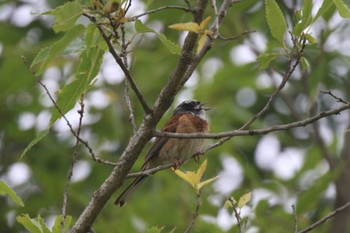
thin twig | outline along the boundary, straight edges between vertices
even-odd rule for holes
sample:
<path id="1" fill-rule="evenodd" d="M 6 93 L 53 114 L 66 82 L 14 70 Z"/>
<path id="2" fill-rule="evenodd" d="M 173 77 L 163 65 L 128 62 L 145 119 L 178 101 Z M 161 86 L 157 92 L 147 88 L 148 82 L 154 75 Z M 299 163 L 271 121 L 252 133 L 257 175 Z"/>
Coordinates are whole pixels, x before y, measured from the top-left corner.
<path id="1" fill-rule="evenodd" d="M 219 28 L 218 14 L 218 10 L 216 4 L 217 4 L 216 0 L 212 0 L 212 7 L 214 11 L 215 17 L 215 27 L 218 28 Z"/>
<path id="2" fill-rule="evenodd" d="M 107 202 L 113 194 L 122 184 L 127 174 L 138 157 L 148 140 L 151 138 L 154 128 L 166 111 L 170 106 L 172 101 L 177 93 L 182 88 L 184 84 L 183 82 L 191 76 L 189 70 L 193 70 L 197 66 L 204 55 L 204 52 L 199 56 L 194 57 L 194 50 L 197 43 L 198 35 L 190 32 L 186 37 L 182 49 L 180 57 L 176 66 L 169 79 L 160 92 L 155 103 L 151 113 L 144 116 L 137 133 L 132 136 L 129 141 L 116 165 L 108 177 L 95 192 L 74 225 L 70 230 L 70 233 L 83 233 L 87 231 L 96 219 Z M 200 22 L 203 20 L 208 1 L 206 0 L 197 1 L 196 11 L 194 13 L 196 22 Z M 228 7 L 230 6 L 231 0 L 223 0 L 223 4 Z M 227 9 L 219 8 L 225 11 Z M 134 90 L 133 86 L 130 87 Z"/>
<path id="3" fill-rule="evenodd" d="M 80 141 L 77 138 L 72 157 L 71 165 L 68 171 L 66 181 L 65 189 L 63 195 L 62 215 L 61 225 L 61 229 L 62 233 L 65 233 L 65 224 L 67 213 L 67 205 L 68 195 L 70 184 L 71 179 L 73 175 L 73 173 L 74 167 L 77 161 L 78 149 Z M 84 114 L 84 104 L 83 99 L 84 101 L 84 95 L 82 94 L 80 98 L 79 105 L 80 103 L 80 110 L 77 111 L 79 115 L 79 118 L 78 129 L 76 133 L 79 138 L 81 130 L 82 125 L 82 121 Z"/>
<path id="4" fill-rule="evenodd" d="M 124 11 L 125 11 L 125 15 L 127 13 L 131 6 L 132 2 L 132 0 L 128 0 L 127 5 L 126 3 L 126 7 Z"/>
<path id="5" fill-rule="evenodd" d="M 233 208 L 233 212 L 236 220 L 237 221 L 237 225 L 239 232 L 239 233 L 243 233 L 245 231 L 246 227 L 246 225 L 247 221 L 245 221 L 243 228 L 242 225 L 242 219 L 240 215 L 240 211 L 236 208 L 237 206 L 237 205 L 235 201 L 232 197 L 231 197 L 227 199 L 231 204 Z"/>
<path id="6" fill-rule="evenodd" d="M 90 147 L 88 142 L 84 140 L 79 136 L 77 134 L 61 109 L 58 105 L 54 98 L 52 96 L 47 87 L 40 79 L 33 70 L 31 70 L 29 65 L 26 60 L 27 59 L 23 56 L 22 55 L 22 59 L 28 70 L 31 71 L 37 82 L 45 91 L 47 95 L 61 116 L 65 121 L 71 132 L 76 139 L 86 147 L 91 155 L 93 160 L 100 163 L 107 165 L 115 166 L 117 164 L 112 162 L 98 158 L 91 147 Z"/>
<path id="7" fill-rule="evenodd" d="M 330 90 L 326 91 L 327 90 L 320 90 L 321 93 L 329 95 L 335 99 L 338 101 L 336 102 L 344 103 L 348 103 L 345 101 L 341 98 L 332 93 Z"/>
<path id="8" fill-rule="evenodd" d="M 242 230 L 241 223 L 241 219 L 242 221 L 240 214 L 240 213 L 234 205 L 233 209 L 235 217 L 237 222 L 237 226 L 239 230 L 239 233 L 241 233 L 241 228 Z"/>
<path id="9" fill-rule="evenodd" d="M 127 80 L 125 80 L 125 85 L 124 83 L 125 88 L 124 93 L 124 100 L 127 108 L 129 112 L 129 121 L 132 127 L 133 132 L 134 134 L 137 130 L 137 127 L 135 118 L 134 111 L 132 107 L 130 98 L 129 93 L 129 86 Z"/>
<path id="10" fill-rule="evenodd" d="M 91 22 L 95 24 L 101 35 L 105 41 L 108 47 L 109 51 L 117 63 L 124 73 L 126 78 L 127 78 L 133 90 L 141 104 L 146 114 L 148 114 L 152 113 L 152 111 L 150 107 L 149 107 L 140 91 L 133 78 L 128 69 L 123 62 L 122 58 L 118 55 L 113 46 L 108 36 L 107 36 L 102 28 L 96 20 L 96 18 L 92 16 L 87 14 L 82 14 L 85 16 L 90 19 Z"/>
<path id="11" fill-rule="evenodd" d="M 125 177 L 127 178 L 132 178 L 140 176 L 149 175 L 156 173 L 156 172 L 176 166 L 176 163 L 171 163 L 169 164 L 158 166 L 154 168 L 146 170 L 140 172 L 130 173 Z"/>
<path id="12" fill-rule="evenodd" d="M 111 33 L 117 40 L 119 37 L 117 30 L 120 24 L 115 25 L 113 22 L 113 21 L 110 14 L 108 14 L 107 17 L 112 28 L 113 33 Z M 107 27 L 104 28 L 108 29 L 109 33 L 110 31 L 108 27 Z"/>
<path id="13" fill-rule="evenodd" d="M 301 59 L 303 55 L 303 51 L 305 48 L 305 46 L 306 40 L 305 40 L 300 52 L 299 53 L 293 65 L 292 66 L 290 62 L 289 68 L 284 77 L 278 88 L 275 91 L 270 97 L 269 99 L 261 111 L 257 113 L 254 117 L 243 125 L 240 129 L 244 129 L 250 126 L 256 119 L 260 118 L 263 114 L 269 110 L 273 101 L 278 94 L 284 87 L 285 85 L 288 81 L 298 65 L 300 64 L 300 59 Z"/>
<path id="14" fill-rule="evenodd" d="M 68 119 L 67 119 L 65 115 L 57 104 L 57 103 L 53 98 L 45 84 L 41 81 L 42 80 L 37 79 L 37 82 L 45 89 L 46 93 L 49 97 L 51 101 L 62 117 L 65 121 L 74 137 L 87 148 L 94 161 L 107 165 L 111 165 L 114 166 L 117 164 L 106 160 L 104 160 L 98 157 L 90 146 L 88 142 L 82 139 L 74 130 Z"/>
<path id="15" fill-rule="evenodd" d="M 193 227 L 199 214 L 199 210 L 201 205 L 201 191 L 200 189 L 197 193 L 196 207 L 195 212 L 192 213 L 192 218 L 190 223 L 184 232 L 185 233 L 189 233 Z"/>
<path id="16" fill-rule="evenodd" d="M 297 217 L 298 219 L 297 215 L 296 208 L 293 204 L 292 206 L 294 221 L 294 233 L 298 233 L 298 224 Z"/>
<path id="17" fill-rule="evenodd" d="M 324 223 L 328 221 L 336 215 L 345 209 L 350 206 L 350 202 L 347 202 L 347 203 L 340 207 L 336 209 L 327 215 L 323 218 L 317 221 L 311 225 L 304 229 L 298 232 L 299 233 L 305 233 L 310 231 L 320 226 Z"/>
<path id="18" fill-rule="evenodd" d="M 124 86 L 125 84 L 124 95 L 124 99 L 126 106 L 129 111 L 129 121 L 131 124 L 133 131 L 134 134 L 137 130 L 136 119 L 135 121 L 134 111 L 132 107 L 130 98 L 129 93 L 129 88 L 128 79 L 125 79 Z M 124 64 L 126 68 L 128 68 L 127 49 L 129 44 L 127 43 L 126 42 L 126 38 L 125 40 L 126 35 L 124 26 L 122 24 L 121 28 L 122 36 L 121 35 L 122 42 L 121 49 L 122 47 L 122 52 L 121 52 Z"/>
<path id="19" fill-rule="evenodd" d="M 304 49 L 305 49 L 306 44 L 306 40 L 303 40 L 303 43 L 301 48 L 297 56 L 293 65 L 291 65 L 291 59 L 288 63 L 289 68 L 279 86 L 271 96 L 265 105 L 260 112 L 259 112 L 255 115 L 247 122 L 242 126 L 238 129 L 242 130 L 245 129 L 250 126 L 253 122 L 262 116 L 265 112 L 269 110 L 273 101 L 278 94 L 284 87 L 287 82 L 290 78 L 292 74 L 300 63 L 300 59 L 302 58 Z M 221 145 L 227 141 L 231 139 L 231 137 L 227 137 L 220 140 L 220 141 L 215 143 L 209 147 L 208 147 L 206 151 L 217 147 Z"/>
<path id="20" fill-rule="evenodd" d="M 194 10 L 190 8 L 185 7 L 181 6 L 172 5 L 168 6 L 164 6 L 151 10 L 145 12 L 138 15 L 132 17 L 127 19 L 129 22 L 134 21 L 143 16 L 144 16 L 158 12 L 164 10 L 170 9 L 174 9 L 181 10 L 187 12 L 193 12 Z"/>
<path id="21" fill-rule="evenodd" d="M 331 115 L 338 114 L 345 110 L 350 109 L 350 103 L 347 104 L 335 109 L 321 112 L 311 117 L 298 121 L 286 124 L 276 125 L 269 127 L 260 129 L 242 130 L 234 130 L 225 132 L 217 133 L 189 133 L 191 134 L 183 133 L 177 133 L 163 132 L 155 131 L 154 134 L 155 137 L 160 137 L 183 138 L 199 138 L 214 139 L 218 139 L 227 137 L 244 136 L 260 135 L 267 134 L 272 132 L 286 130 L 294 128 L 308 125 L 318 120 L 326 117 Z"/>
<path id="22" fill-rule="evenodd" d="M 225 37 L 220 34 L 218 34 L 218 39 L 225 40 L 235 40 L 241 38 L 241 37 L 246 35 L 252 33 L 256 32 L 256 30 L 246 30 L 240 34 L 235 36 Z"/>

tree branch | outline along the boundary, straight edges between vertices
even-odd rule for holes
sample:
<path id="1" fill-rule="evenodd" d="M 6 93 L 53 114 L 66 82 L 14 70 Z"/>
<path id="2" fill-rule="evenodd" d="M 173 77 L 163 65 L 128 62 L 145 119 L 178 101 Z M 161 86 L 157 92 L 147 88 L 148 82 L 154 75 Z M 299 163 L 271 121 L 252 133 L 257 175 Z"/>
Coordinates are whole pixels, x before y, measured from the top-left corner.
<path id="1" fill-rule="evenodd" d="M 74 137 L 87 148 L 94 161 L 107 165 L 111 165 L 114 166 L 117 164 L 106 160 L 104 160 L 98 157 L 90 146 L 88 142 L 84 140 L 78 135 L 77 134 L 68 120 L 54 99 L 46 86 L 39 78 L 34 71 L 31 70 L 24 56 L 22 56 L 22 59 L 25 65 L 29 71 L 31 71 L 37 82 L 45 91 L 49 98 L 52 103 L 66 123 Z"/>
<path id="2" fill-rule="evenodd" d="M 151 175 L 159 171 L 170 168 L 171 167 L 177 166 L 176 165 L 176 163 L 171 163 L 169 164 L 158 166 L 154 168 L 146 170 L 140 172 L 130 173 L 127 175 L 126 174 L 126 178 L 134 178 L 139 176 L 150 175 Z"/>
<path id="3" fill-rule="evenodd" d="M 76 143 L 74 149 L 74 151 L 72 157 L 71 165 L 68 171 L 67 175 L 65 188 L 63 196 L 62 214 L 61 227 L 62 233 L 65 233 L 65 223 L 67 215 L 67 205 L 68 195 L 70 184 L 71 179 L 73 175 L 73 170 L 77 160 L 78 150 L 79 145 L 80 141 L 76 138 Z M 80 102 L 79 100 L 80 106 L 80 110 L 78 110 L 79 118 L 78 128 L 77 132 L 77 136 L 80 136 L 81 129 L 82 125 L 82 121 L 84 114 L 84 95 L 81 95 Z"/>
<path id="4" fill-rule="evenodd" d="M 145 12 L 135 16 L 133 16 L 127 20 L 130 21 L 128 22 L 134 21 L 143 16 L 144 16 L 155 13 L 161 11 L 170 9 L 174 9 L 181 10 L 185 12 L 192 12 L 193 14 L 194 10 L 193 9 L 181 6 L 171 5 L 167 6 L 164 6 L 151 10 Z"/>
<path id="5" fill-rule="evenodd" d="M 350 206 L 350 202 L 349 202 L 344 205 L 336 209 L 329 214 L 323 218 L 314 223 L 308 227 L 298 232 L 299 233 L 305 233 L 310 231 L 318 227 L 332 218 L 339 213 L 345 209 Z"/>
<path id="6" fill-rule="evenodd" d="M 251 125 L 255 120 L 262 116 L 265 112 L 269 110 L 273 101 L 277 95 L 282 90 L 296 68 L 300 63 L 300 59 L 302 58 L 304 49 L 305 49 L 306 43 L 306 39 L 302 40 L 302 45 L 300 51 L 298 51 L 298 54 L 295 62 L 292 66 L 292 61 L 290 57 L 288 57 L 289 59 L 288 66 L 288 70 L 285 74 L 283 79 L 279 86 L 271 96 L 265 105 L 260 112 L 259 112 L 255 115 L 247 122 L 242 126 L 238 129 L 242 130 L 245 129 Z M 227 137 L 222 139 L 218 142 L 215 143 L 206 149 L 206 151 L 212 149 L 221 145 L 227 141 L 231 139 L 230 135 Z M 220 12 L 222 12 L 221 9 Z"/>
<path id="7" fill-rule="evenodd" d="M 256 30 L 246 30 L 244 31 L 238 35 L 234 36 L 225 37 L 220 34 L 218 34 L 218 39 L 225 40 L 235 40 L 241 38 L 241 37 L 246 35 L 252 33 L 256 32 Z"/>
<path id="8" fill-rule="evenodd" d="M 338 108 L 331 110 L 322 112 L 309 118 L 302 120 L 286 124 L 276 125 L 266 128 L 261 129 L 241 130 L 234 130 L 226 132 L 218 133 L 193 133 L 189 134 L 183 133 L 176 133 L 162 132 L 156 131 L 152 134 L 156 137 L 160 137 L 183 138 L 199 138 L 214 139 L 218 139 L 227 137 L 244 136 L 260 135 L 270 133 L 276 131 L 280 131 L 308 125 L 318 120 L 326 117 L 331 115 L 338 114 L 345 110 L 350 109 L 350 103 L 342 106 Z"/>
<path id="9" fill-rule="evenodd" d="M 192 213 L 192 216 L 191 221 L 187 228 L 185 229 L 184 233 L 189 233 L 193 227 L 199 214 L 199 210 L 201 205 L 201 191 L 200 189 L 197 193 L 196 203 L 196 207 L 195 212 Z"/>
<path id="10" fill-rule="evenodd" d="M 105 41 L 108 47 L 108 49 L 111 54 L 124 73 L 132 88 L 134 92 L 141 104 L 146 114 L 150 114 L 152 111 L 144 99 L 132 76 L 127 68 L 123 62 L 122 58 L 118 55 L 110 41 L 110 40 L 96 20 L 96 18 L 87 14 L 83 15 L 90 19 L 90 21 L 94 23 Z"/>
<path id="11" fill-rule="evenodd" d="M 174 72 L 167 83 L 161 91 L 154 105 L 152 114 L 147 114 L 145 115 L 141 124 L 137 131 L 131 138 L 128 144 L 110 175 L 98 189 L 94 193 L 92 198 L 70 231 L 70 233 L 85 233 L 92 225 L 104 206 L 114 193 L 122 184 L 127 174 L 138 157 L 147 142 L 151 137 L 153 133 L 153 130 L 158 122 L 165 112 L 170 106 L 175 96 L 191 75 L 188 69 L 194 60 L 193 59 L 193 51 L 195 47 L 198 35 L 194 33 L 188 33 L 185 40 L 179 60 Z M 204 11 L 207 5 L 208 0 L 200 0 L 197 5 L 195 15 L 196 20 L 203 19 Z M 119 57 L 114 50 L 111 44 L 107 43 L 112 54 L 117 62 L 121 62 Z M 102 34 L 105 40 L 108 39 L 101 28 L 97 27 Z M 125 73 L 130 75 L 126 69 Z M 142 102 L 143 99 L 138 96 L 138 97 Z M 199 60 L 196 60 L 196 64 L 198 64 Z M 144 105 L 145 110 L 147 109 Z"/>
<path id="12" fill-rule="evenodd" d="M 296 209 L 295 205 L 292 205 L 293 214 L 294 220 L 294 233 L 298 233 L 298 221 Z"/>

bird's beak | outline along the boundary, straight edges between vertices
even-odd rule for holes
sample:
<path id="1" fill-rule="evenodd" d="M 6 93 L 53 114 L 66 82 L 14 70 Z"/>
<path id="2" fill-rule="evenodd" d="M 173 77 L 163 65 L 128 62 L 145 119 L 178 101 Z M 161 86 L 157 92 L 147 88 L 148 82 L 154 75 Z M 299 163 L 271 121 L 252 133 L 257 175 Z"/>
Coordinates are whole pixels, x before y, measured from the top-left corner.
<path id="1" fill-rule="evenodd" d="M 204 105 L 208 104 L 206 103 L 201 103 L 200 105 L 201 109 L 207 111 L 211 109 L 207 107 L 204 107 Z"/>

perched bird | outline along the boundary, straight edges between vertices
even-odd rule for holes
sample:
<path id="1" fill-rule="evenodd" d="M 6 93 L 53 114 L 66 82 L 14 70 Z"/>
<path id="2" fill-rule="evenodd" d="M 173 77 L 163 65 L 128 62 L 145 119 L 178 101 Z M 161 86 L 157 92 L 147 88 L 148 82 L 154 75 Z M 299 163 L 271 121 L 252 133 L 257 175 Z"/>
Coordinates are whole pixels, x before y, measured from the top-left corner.
<path id="1" fill-rule="evenodd" d="M 192 139 L 168 138 L 162 137 L 164 138 L 157 138 L 147 154 L 143 165 L 141 168 L 142 171 L 154 168 L 161 165 L 165 165 L 174 162 L 177 164 L 181 164 L 189 159 L 198 152 L 200 151 L 204 141 L 204 139 Z M 203 106 L 205 104 L 199 101 L 191 100 L 189 101 L 185 101 L 176 107 L 171 117 L 162 129 L 163 132 L 184 133 L 197 133 L 201 132 L 205 133 L 208 132 L 208 123 L 205 117 L 205 111 L 210 109 Z M 136 178 L 120 195 L 115 202 L 116 205 L 122 206 L 127 202 L 130 197 L 149 175 L 144 175 Z"/>

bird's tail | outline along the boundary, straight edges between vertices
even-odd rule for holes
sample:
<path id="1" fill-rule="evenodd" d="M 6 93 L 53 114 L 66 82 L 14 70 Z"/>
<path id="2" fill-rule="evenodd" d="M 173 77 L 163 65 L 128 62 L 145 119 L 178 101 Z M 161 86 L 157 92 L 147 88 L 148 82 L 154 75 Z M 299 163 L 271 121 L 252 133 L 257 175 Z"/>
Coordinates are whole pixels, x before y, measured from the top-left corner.
<path id="1" fill-rule="evenodd" d="M 124 190 L 116 200 L 114 203 L 115 205 L 119 205 L 122 206 L 128 201 L 131 196 L 137 189 L 145 180 L 148 176 L 141 176 L 139 177 L 138 177 Z"/>

